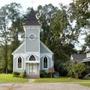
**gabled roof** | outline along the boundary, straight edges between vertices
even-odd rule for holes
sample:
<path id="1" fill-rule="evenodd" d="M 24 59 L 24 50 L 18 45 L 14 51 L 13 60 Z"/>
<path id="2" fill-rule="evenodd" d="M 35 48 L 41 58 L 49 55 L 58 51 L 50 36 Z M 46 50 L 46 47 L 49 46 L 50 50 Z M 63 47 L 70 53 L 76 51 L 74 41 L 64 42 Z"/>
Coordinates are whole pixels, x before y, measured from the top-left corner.
<path id="1" fill-rule="evenodd" d="M 87 48 L 85 52 L 87 53 L 90 53 L 90 47 L 88 50 Z"/>
<path id="2" fill-rule="evenodd" d="M 86 54 L 72 54 L 73 60 L 75 61 L 79 61 L 77 62 L 84 61 L 82 60 L 86 58 Z"/>
<path id="3" fill-rule="evenodd" d="M 48 53 L 53 54 L 53 53 L 44 43 L 40 42 L 40 54 L 44 53 Z M 12 55 L 17 54 L 25 53 L 26 49 L 25 48 L 25 42 L 23 42 L 12 54 Z"/>
<path id="4" fill-rule="evenodd" d="M 49 53 L 53 54 L 53 52 L 42 42 L 40 42 L 40 53 Z"/>
<path id="5" fill-rule="evenodd" d="M 11 54 L 13 55 L 17 53 L 25 53 L 25 42 L 24 42 Z"/>
<path id="6" fill-rule="evenodd" d="M 24 25 L 40 25 L 36 17 L 36 14 L 34 10 L 32 8 L 31 11 L 25 18 Z"/>
<path id="7" fill-rule="evenodd" d="M 83 62 L 90 62 L 90 57 L 83 59 L 82 63 Z"/>

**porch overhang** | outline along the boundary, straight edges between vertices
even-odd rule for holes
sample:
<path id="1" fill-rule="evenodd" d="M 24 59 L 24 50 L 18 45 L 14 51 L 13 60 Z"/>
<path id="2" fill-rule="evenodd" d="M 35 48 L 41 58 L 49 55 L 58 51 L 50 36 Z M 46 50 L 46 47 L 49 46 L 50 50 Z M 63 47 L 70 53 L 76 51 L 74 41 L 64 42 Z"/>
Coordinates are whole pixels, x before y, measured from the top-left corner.
<path id="1" fill-rule="evenodd" d="M 81 62 L 90 62 L 90 58 L 86 58 Z"/>
<path id="2" fill-rule="evenodd" d="M 30 63 L 28 64 L 33 63 L 35 64 L 36 63 L 41 63 L 38 61 L 27 61 L 24 63 Z"/>

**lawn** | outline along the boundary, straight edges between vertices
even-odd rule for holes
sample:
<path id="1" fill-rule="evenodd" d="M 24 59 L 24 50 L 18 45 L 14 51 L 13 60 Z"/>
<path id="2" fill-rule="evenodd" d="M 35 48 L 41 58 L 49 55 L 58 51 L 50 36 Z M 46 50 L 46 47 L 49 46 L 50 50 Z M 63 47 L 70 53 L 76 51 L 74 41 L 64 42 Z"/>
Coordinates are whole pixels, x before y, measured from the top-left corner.
<path id="1" fill-rule="evenodd" d="M 89 86 L 90 88 L 90 80 L 85 80 L 77 79 L 66 77 L 62 77 L 60 78 L 44 78 L 34 79 L 34 82 L 32 83 L 74 83 L 86 86 Z M 25 78 L 13 77 L 13 74 L 0 74 L 0 83 L 24 83 L 28 82 L 28 79 Z"/>
<path id="2" fill-rule="evenodd" d="M 0 83 L 24 83 L 28 81 L 28 80 L 24 78 L 14 77 L 13 78 L 13 74 L 0 74 Z"/>
<path id="3" fill-rule="evenodd" d="M 36 79 L 35 82 L 38 83 L 61 83 L 59 82 L 64 83 L 74 83 L 86 86 L 89 86 L 90 88 L 90 80 L 87 80 L 77 79 L 65 77 L 61 77 L 63 78 L 44 78 Z"/>

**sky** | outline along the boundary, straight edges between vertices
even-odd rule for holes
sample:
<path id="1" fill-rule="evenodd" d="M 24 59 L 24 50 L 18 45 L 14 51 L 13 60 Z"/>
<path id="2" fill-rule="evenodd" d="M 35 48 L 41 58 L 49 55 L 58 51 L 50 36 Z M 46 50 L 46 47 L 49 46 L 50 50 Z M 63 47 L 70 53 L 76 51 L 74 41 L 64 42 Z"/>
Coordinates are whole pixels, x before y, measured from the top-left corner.
<path id="1" fill-rule="evenodd" d="M 49 4 L 50 3 L 54 5 L 55 6 L 59 7 L 59 4 L 62 3 L 64 5 L 70 5 L 68 4 L 72 2 L 72 0 L 0 0 L 0 7 L 5 6 L 3 5 L 8 4 L 12 2 L 20 3 L 23 8 L 23 9 L 25 12 L 28 7 L 34 7 L 32 8 L 37 9 L 38 6 L 41 5 Z"/>

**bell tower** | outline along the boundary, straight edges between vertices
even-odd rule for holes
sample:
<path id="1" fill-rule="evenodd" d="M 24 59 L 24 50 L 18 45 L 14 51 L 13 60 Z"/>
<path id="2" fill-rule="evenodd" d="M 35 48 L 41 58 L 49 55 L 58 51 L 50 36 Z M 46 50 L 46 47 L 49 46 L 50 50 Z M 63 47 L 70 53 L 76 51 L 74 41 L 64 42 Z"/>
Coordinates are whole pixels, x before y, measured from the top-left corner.
<path id="1" fill-rule="evenodd" d="M 30 13 L 30 15 L 29 13 L 25 19 L 24 25 L 25 37 L 25 46 L 26 52 L 39 52 L 40 54 L 40 31 L 41 27 L 36 17 L 35 11 L 32 9 Z"/>

